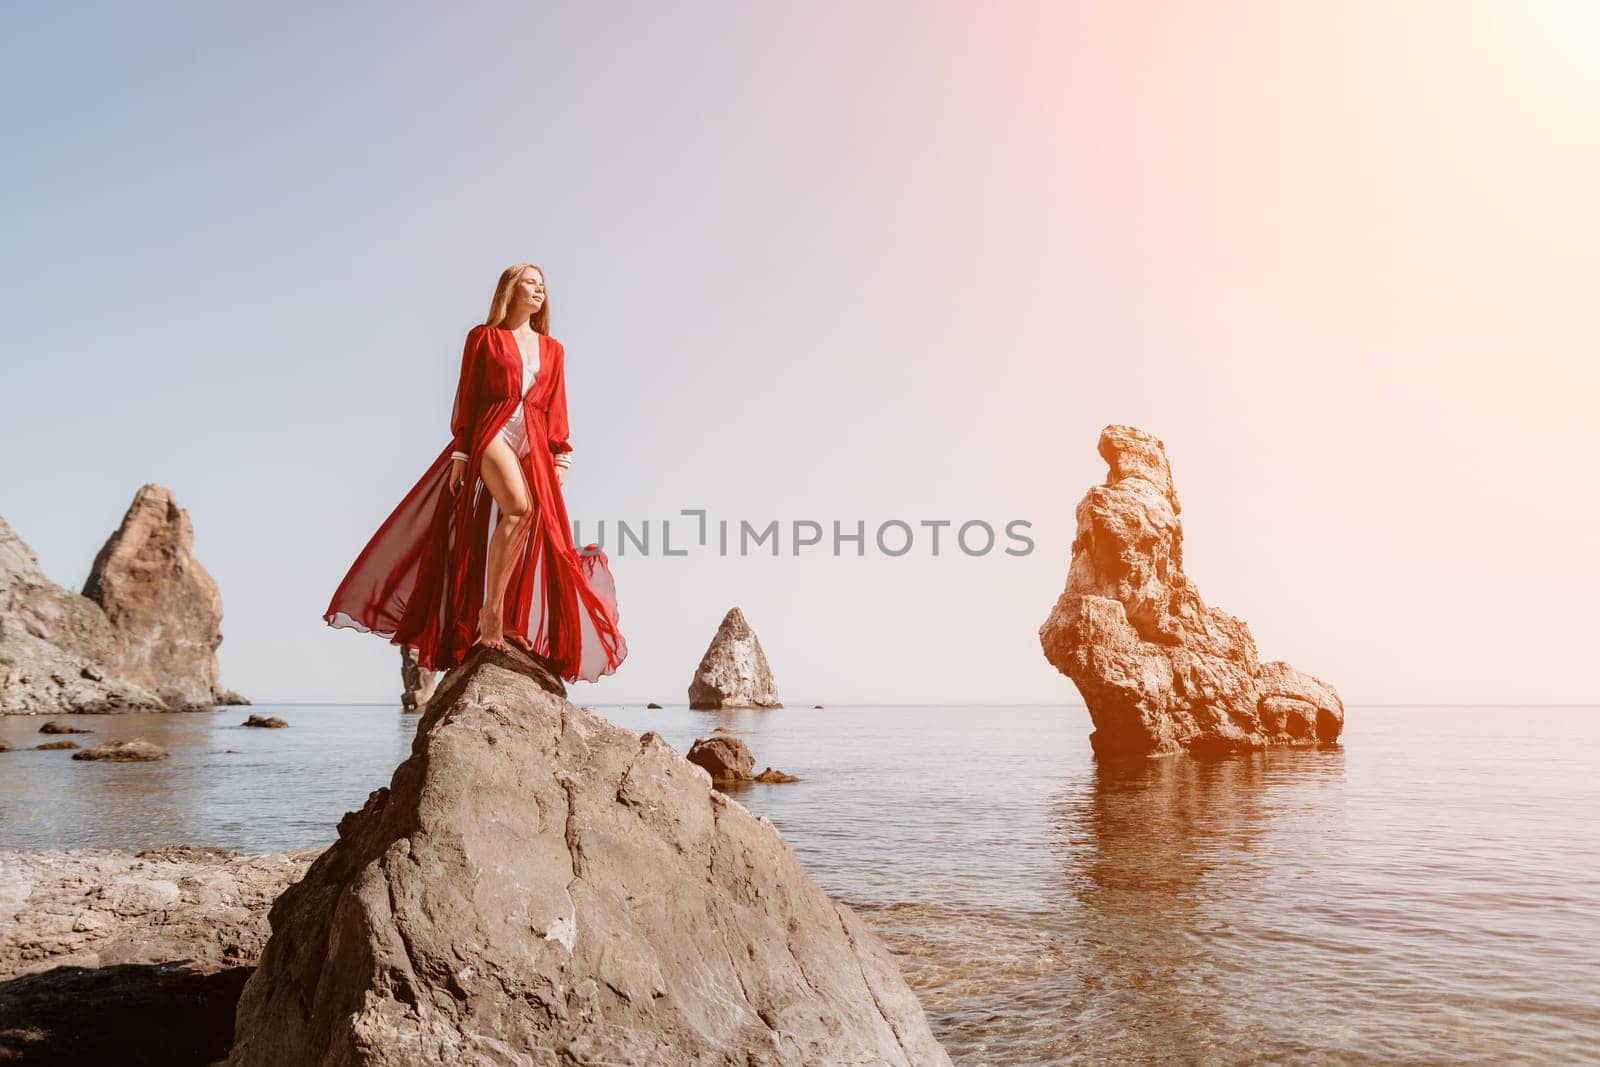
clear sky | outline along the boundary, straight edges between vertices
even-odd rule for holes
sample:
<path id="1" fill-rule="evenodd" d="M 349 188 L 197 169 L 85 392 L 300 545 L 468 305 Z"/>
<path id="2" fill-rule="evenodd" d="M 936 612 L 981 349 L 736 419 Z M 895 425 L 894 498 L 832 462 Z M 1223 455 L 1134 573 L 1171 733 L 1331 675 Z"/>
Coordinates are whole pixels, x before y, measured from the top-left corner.
<path id="1" fill-rule="evenodd" d="M 5 141 L 0 510 L 56 580 L 76 590 L 141 483 L 168 485 L 195 522 L 196 553 L 224 595 L 222 680 L 258 702 L 395 700 L 398 653 L 383 640 L 321 623 L 329 595 L 367 538 L 443 446 L 462 341 L 509 262 L 546 267 L 554 334 L 566 344 L 575 454 L 566 494 L 574 518 L 652 524 L 652 555 L 610 553 L 630 656 L 616 676 L 572 689 L 577 701 L 682 701 L 695 664 L 727 607 L 744 608 L 788 702 L 1080 702 L 1040 653 L 1036 632 L 1064 583 L 1076 501 L 1106 473 L 1094 447 L 1103 424 L 1134 423 L 1166 441 L 1183 507 L 1186 567 L 1208 602 L 1248 620 L 1264 659 L 1283 658 L 1335 684 L 1347 702 L 1594 702 L 1600 435 L 1594 417 L 1600 346 L 1600 4 L 1375 2 L 396 5 L 41 4 L 9 7 L 0 39 Z M 923 536 L 905 556 L 765 555 L 660 555 L 660 522 L 684 543 L 688 507 L 731 522 L 855 522 L 1029 521 L 1029 555 L 931 553 Z"/>

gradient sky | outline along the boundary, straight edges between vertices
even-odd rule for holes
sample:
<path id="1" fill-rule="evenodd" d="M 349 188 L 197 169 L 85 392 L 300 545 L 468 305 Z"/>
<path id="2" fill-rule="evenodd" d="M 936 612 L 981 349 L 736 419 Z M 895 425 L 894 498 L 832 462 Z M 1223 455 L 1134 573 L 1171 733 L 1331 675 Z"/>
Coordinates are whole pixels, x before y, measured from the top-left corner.
<path id="1" fill-rule="evenodd" d="M 661 522 L 698 506 L 716 521 L 1028 520 L 1031 555 L 787 556 L 622 556 L 608 543 L 630 657 L 615 677 L 571 687 L 576 701 L 681 701 L 698 658 L 727 607 L 745 609 L 789 703 L 1081 702 L 1041 654 L 1036 632 L 1064 584 L 1076 502 L 1106 471 L 1094 448 L 1102 425 L 1131 422 L 1165 440 L 1183 508 L 1186 568 L 1208 602 L 1248 620 L 1261 651 L 1333 682 L 1347 702 L 1594 703 L 1600 434 L 1591 411 L 1600 381 L 1600 4 L 1542 3 L 914 3 L 272 6 L 79 4 L 11 6 L 0 39 L 8 217 L 0 306 L 4 357 L 0 510 L 56 580 L 76 590 L 141 483 L 169 486 L 194 520 L 197 554 L 224 594 L 222 680 L 257 702 L 394 701 L 398 653 L 380 638 L 325 627 L 320 612 L 366 539 L 444 445 L 463 334 L 484 316 L 500 269 L 530 259 L 547 269 L 554 335 L 566 344 L 575 454 L 566 494 L 574 518 Z"/>

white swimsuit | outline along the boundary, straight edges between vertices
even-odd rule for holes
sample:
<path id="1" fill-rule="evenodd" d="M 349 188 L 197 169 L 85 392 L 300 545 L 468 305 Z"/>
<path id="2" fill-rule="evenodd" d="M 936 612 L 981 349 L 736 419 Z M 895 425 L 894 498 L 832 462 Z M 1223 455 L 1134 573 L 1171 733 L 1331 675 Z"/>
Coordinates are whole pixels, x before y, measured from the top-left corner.
<path id="1" fill-rule="evenodd" d="M 526 398 L 538 376 L 538 362 L 536 358 L 524 367 L 521 394 L 522 400 L 499 432 L 499 436 L 507 442 L 518 456 L 526 456 L 529 450 L 524 409 Z M 570 452 L 556 454 L 553 458 L 555 465 L 564 469 L 570 466 Z M 452 455 L 465 459 L 469 458 L 466 453 L 457 451 Z"/>
<path id="2" fill-rule="evenodd" d="M 524 413 L 524 402 L 537 376 L 538 370 L 537 362 L 533 360 L 532 365 L 524 367 L 522 389 L 523 402 L 519 402 L 513 414 L 499 431 L 500 435 L 520 457 L 529 452 Z"/>

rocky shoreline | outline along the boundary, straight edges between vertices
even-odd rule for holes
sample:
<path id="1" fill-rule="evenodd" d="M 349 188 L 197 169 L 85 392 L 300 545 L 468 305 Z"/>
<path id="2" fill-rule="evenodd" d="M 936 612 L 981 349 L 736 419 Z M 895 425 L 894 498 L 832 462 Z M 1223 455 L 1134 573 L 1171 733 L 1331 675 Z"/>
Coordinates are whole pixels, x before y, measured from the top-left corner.
<path id="1" fill-rule="evenodd" d="M 0 1061 L 52 1063 L 134 1062 L 206 1065 L 226 1055 L 231 1044 L 236 1001 L 267 941 L 270 905 L 324 850 L 316 848 L 253 856 L 229 850 L 179 846 L 136 852 L 106 849 L 0 850 Z"/>

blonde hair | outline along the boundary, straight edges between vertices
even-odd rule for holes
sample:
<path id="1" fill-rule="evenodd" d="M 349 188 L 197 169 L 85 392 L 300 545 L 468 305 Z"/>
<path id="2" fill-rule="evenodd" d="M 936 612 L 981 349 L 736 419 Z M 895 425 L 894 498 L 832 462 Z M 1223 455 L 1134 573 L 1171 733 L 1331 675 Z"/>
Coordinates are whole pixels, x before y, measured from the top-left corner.
<path id="1" fill-rule="evenodd" d="M 542 279 L 546 276 L 541 266 L 531 263 L 518 263 L 507 267 L 500 277 L 493 296 L 488 317 L 484 325 L 499 327 L 506 318 L 510 304 L 511 289 L 519 281 L 526 270 L 531 268 L 539 272 Z M 541 334 L 548 334 L 550 306 L 547 291 L 545 300 L 530 321 L 534 330 Z"/>

